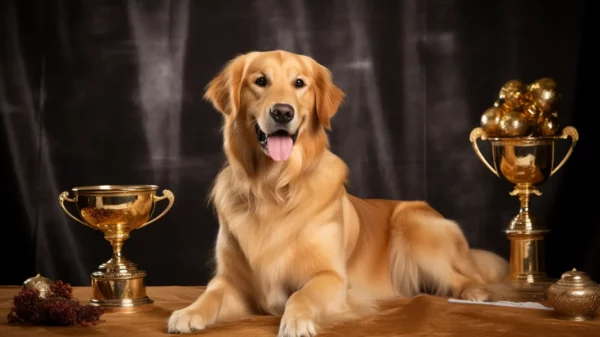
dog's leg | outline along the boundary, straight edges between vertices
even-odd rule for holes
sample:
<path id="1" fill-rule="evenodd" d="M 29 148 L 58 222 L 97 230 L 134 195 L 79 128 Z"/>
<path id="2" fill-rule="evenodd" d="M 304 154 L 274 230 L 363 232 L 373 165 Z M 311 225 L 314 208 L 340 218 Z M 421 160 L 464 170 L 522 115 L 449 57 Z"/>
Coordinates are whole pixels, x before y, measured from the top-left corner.
<path id="1" fill-rule="evenodd" d="M 391 265 L 393 281 L 400 293 L 404 289 L 415 291 L 415 284 L 430 286 L 437 295 L 445 295 L 449 293 L 456 297 L 474 301 L 487 301 L 490 295 L 484 288 L 485 284 L 499 280 L 503 277 L 507 269 L 507 261 L 487 251 L 487 255 L 496 257 L 486 259 L 487 265 L 483 266 L 478 265 L 465 237 L 462 231 L 456 223 L 444 218 L 424 203 L 416 202 L 398 204 L 391 222 L 393 241 L 392 260 L 395 265 Z M 411 296 L 416 294 L 411 293 L 402 295 Z M 487 268 L 481 271 L 479 267 Z M 408 287 L 407 282 L 412 283 Z"/>
<path id="2" fill-rule="evenodd" d="M 210 281 L 204 293 L 193 303 L 187 307 L 173 312 L 168 322 L 168 333 L 186 333 L 204 329 L 208 326 L 217 322 L 245 316 L 251 313 L 251 306 L 248 300 L 252 282 L 246 278 L 250 273 L 247 268 L 247 263 L 237 243 L 227 230 L 222 226 L 219 231 L 216 248 L 217 268 L 216 276 Z"/>
<path id="3" fill-rule="evenodd" d="M 296 261 L 293 265 L 293 271 L 291 275 L 295 278 L 294 282 L 298 288 L 287 300 L 280 324 L 279 337 L 286 337 L 315 336 L 317 332 L 317 323 L 330 318 L 330 315 L 342 311 L 348 303 L 348 284 L 346 276 L 342 240 L 332 240 L 332 238 L 342 238 L 342 225 L 335 221 L 313 227 L 306 230 L 306 237 L 297 238 L 298 246 L 295 250 L 299 254 L 291 259 Z"/>
<path id="4" fill-rule="evenodd" d="M 488 285 L 496 283 L 502 280 L 509 271 L 509 265 L 507 261 L 496 254 L 488 251 L 477 249 L 469 249 L 468 253 L 464 254 L 454 261 L 455 268 L 458 274 L 455 278 L 457 279 L 456 284 L 461 285 L 456 288 L 461 290 L 455 292 L 454 296 L 459 297 L 466 300 L 479 301 L 489 300 L 491 293 L 483 288 Z M 463 276 L 477 273 L 484 281 L 475 282 Z"/>
<path id="5" fill-rule="evenodd" d="M 315 275 L 299 290 L 290 296 L 286 304 L 284 313 L 281 320 L 279 333 L 279 337 L 307 337 L 316 335 L 316 326 L 315 321 L 318 315 L 328 308 L 334 308 L 345 302 L 346 292 L 346 283 L 341 275 L 333 271 L 323 271 Z"/>
<path id="6" fill-rule="evenodd" d="M 173 312 L 168 322 L 168 333 L 188 333 L 193 331 L 204 330 L 207 326 L 215 323 L 217 319 L 222 320 L 238 316 L 242 316 L 249 313 L 248 307 L 240 293 L 235 288 L 233 284 L 227 279 L 218 276 L 211 280 L 208 285 L 205 292 L 193 303 L 187 307 Z"/>

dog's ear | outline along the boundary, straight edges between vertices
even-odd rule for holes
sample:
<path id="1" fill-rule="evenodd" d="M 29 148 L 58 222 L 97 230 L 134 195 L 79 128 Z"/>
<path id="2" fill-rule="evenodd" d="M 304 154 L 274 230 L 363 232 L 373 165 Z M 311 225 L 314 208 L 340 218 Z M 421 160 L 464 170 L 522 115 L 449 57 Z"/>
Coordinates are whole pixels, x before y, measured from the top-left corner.
<path id="1" fill-rule="evenodd" d="M 330 121 L 337 111 L 345 96 L 344 92 L 334 84 L 331 73 L 327 68 L 314 61 L 313 62 L 314 84 L 316 113 L 319 120 L 325 129 L 331 130 L 331 125 Z"/>
<path id="2" fill-rule="evenodd" d="M 247 54 L 245 55 L 240 55 L 228 62 L 218 75 L 210 81 L 206 88 L 204 99 L 212 103 L 215 108 L 216 109 L 225 115 L 234 117 L 238 112 L 240 105 L 240 94 Z"/>

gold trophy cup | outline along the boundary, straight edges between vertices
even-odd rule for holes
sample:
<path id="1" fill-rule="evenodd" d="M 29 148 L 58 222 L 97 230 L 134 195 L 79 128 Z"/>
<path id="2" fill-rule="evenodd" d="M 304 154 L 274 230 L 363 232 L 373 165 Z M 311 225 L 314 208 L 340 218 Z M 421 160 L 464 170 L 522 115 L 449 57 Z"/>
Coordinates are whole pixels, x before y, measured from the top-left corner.
<path id="1" fill-rule="evenodd" d="M 78 222 L 93 229 L 102 231 L 106 240 L 110 242 L 113 249 L 112 258 L 99 266 L 98 270 L 92 273 L 91 278 L 92 293 L 90 304 L 104 308 L 108 312 L 137 312 L 151 309 L 153 301 L 146 295 L 146 288 L 144 280 L 146 272 L 137 268 L 136 264 L 126 259 L 121 252 L 124 243 L 129 237 L 131 231 L 145 227 L 165 215 L 171 208 L 174 202 L 174 196 L 172 192 L 165 189 L 162 196 L 157 196 L 158 185 L 102 185 L 78 187 L 72 189 L 74 197 L 70 199 L 68 191 L 62 192 L 58 198 L 60 206 L 69 216 Z M 156 203 L 164 199 L 168 199 L 168 205 L 158 216 L 150 220 L 155 208 Z M 65 200 L 74 203 L 82 221 L 69 212 L 64 205 Z"/>
<path id="2" fill-rule="evenodd" d="M 549 230 L 539 219 L 531 214 L 529 210 L 529 203 L 532 196 L 539 196 L 543 194 L 535 187 L 542 184 L 558 171 L 568 160 L 579 138 L 577 130 L 573 127 L 569 126 L 562 129 L 562 133 L 553 136 L 491 137 L 480 127 L 473 129 L 470 135 L 470 141 L 477 155 L 490 171 L 496 175 L 515 185 L 514 190 L 509 195 L 519 197 L 520 203 L 520 209 L 518 214 L 513 218 L 505 232 L 510 242 L 510 271 L 503 283 L 490 288 L 496 300 L 527 301 L 547 300 L 547 289 L 553 282 L 545 273 L 544 239 Z M 571 137 L 571 144 L 570 148 L 560 163 L 555 167 L 555 141 Z M 479 150 L 477 143 L 478 139 L 490 141 L 492 150 L 493 166 L 488 162 Z"/>

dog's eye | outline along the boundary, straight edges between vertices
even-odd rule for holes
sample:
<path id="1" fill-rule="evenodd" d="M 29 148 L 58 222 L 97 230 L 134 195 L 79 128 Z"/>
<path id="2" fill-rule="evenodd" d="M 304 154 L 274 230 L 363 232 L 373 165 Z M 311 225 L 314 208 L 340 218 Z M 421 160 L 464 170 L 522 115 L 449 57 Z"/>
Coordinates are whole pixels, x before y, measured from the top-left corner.
<path id="1" fill-rule="evenodd" d="M 295 83 L 295 87 L 297 88 L 301 88 L 305 86 L 305 82 L 301 79 L 296 79 Z"/>
<path id="2" fill-rule="evenodd" d="M 262 76 L 255 80 L 255 84 L 261 87 L 266 87 L 267 83 L 267 81 L 266 77 Z"/>

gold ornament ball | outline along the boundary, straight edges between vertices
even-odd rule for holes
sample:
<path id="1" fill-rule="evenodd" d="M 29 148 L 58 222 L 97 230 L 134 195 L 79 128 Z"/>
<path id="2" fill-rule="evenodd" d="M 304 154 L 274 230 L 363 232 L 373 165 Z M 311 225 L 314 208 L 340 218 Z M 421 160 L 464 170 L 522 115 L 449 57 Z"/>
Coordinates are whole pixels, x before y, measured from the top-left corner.
<path id="1" fill-rule="evenodd" d="M 481 117 L 480 122 L 482 129 L 486 132 L 488 136 L 495 137 L 500 136 L 500 122 L 503 114 L 503 110 L 498 107 L 491 107 L 484 112 Z"/>
<path id="2" fill-rule="evenodd" d="M 535 102 L 537 106 L 541 109 L 541 113 L 544 114 L 557 110 L 560 99 L 560 95 L 556 81 L 550 78 L 541 78 L 532 83 L 528 87 L 528 95 L 531 100 Z"/>
<path id="3" fill-rule="evenodd" d="M 50 279 L 42 276 L 38 273 L 36 276 L 26 279 L 23 284 L 24 288 L 31 289 L 37 289 L 39 292 L 39 297 L 44 299 L 50 291 L 50 286 L 52 282 Z"/>
<path id="4" fill-rule="evenodd" d="M 512 111 L 505 112 L 501 118 L 500 123 L 500 132 L 503 137 L 522 137 L 527 135 L 530 129 L 530 123 L 527 118 L 524 114 L 517 110 L 510 110 Z"/>
<path id="5" fill-rule="evenodd" d="M 523 112 L 527 118 L 530 122 L 537 122 L 542 116 L 542 111 L 540 107 L 533 101 L 528 101 L 523 107 Z"/>
<path id="6" fill-rule="evenodd" d="M 550 114 L 544 118 L 543 117 L 539 123 L 538 122 L 537 128 L 540 135 L 545 136 L 553 136 L 557 134 L 560 126 L 558 121 L 557 114 L 552 113 L 554 114 Z"/>
<path id="7" fill-rule="evenodd" d="M 499 93 L 499 97 L 505 106 L 511 109 L 515 109 L 519 108 L 523 105 L 525 97 L 527 93 L 527 87 L 522 81 L 518 80 L 510 80 L 504 84 L 501 88 Z"/>

